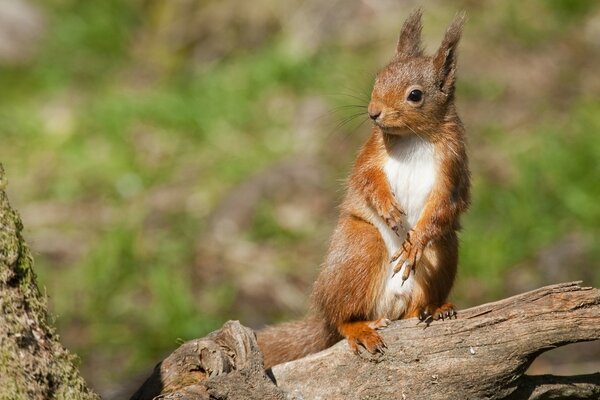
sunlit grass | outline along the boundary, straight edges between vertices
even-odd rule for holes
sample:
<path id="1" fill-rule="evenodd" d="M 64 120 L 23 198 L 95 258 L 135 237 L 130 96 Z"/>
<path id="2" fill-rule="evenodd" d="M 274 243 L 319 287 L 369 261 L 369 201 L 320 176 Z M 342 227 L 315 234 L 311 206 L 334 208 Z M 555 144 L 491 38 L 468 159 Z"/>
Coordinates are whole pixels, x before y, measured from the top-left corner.
<path id="1" fill-rule="evenodd" d="M 512 166 L 518 172 L 515 179 L 506 184 L 475 178 L 473 207 L 465 219 L 465 230 L 462 235 L 463 243 L 462 273 L 478 277 L 497 295 L 501 294 L 503 273 L 520 261 L 534 256 L 538 250 L 569 234 L 580 233 L 595 237 L 599 234 L 600 218 L 600 189 L 599 142 L 593 138 L 600 127 L 600 104 L 595 100 L 574 104 L 568 121 L 546 120 L 531 132 L 526 132 L 521 136 L 519 150 L 512 149 L 509 143 L 498 142 L 507 154 L 511 155 Z M 600 281 L 597 275 L 595 284 Z"/>

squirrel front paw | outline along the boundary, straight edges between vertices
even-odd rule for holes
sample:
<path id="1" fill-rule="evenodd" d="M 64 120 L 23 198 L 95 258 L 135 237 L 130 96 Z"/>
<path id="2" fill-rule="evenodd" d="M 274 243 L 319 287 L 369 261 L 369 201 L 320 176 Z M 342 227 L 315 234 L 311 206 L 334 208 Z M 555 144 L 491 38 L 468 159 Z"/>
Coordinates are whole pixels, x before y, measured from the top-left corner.
<path id="1" fill-rule="evenodd" d="M 393 270 L 393 274 L 398 273 L 404 265 L 405 267 L 402 277 L 403 281 L 407 280 L 412 270 L 414 270 L 422 255 L 425 246 L 419 235 L 413 230 L 412 230 L 407 233 L 407 237 L 400 248 L 392 257 L 390 261 L 392 263 L 397 262 Z"/>
<path id="2" fill-rule="evenodd" d="M 395 199 L 391 198 L 382 203 L 378 210 L 379 215 L 383 219 L 387 226 L 398 235 L 403 225 L 403 219 L 406 214 L 401 210 L 401 206 L 397 203 Z"/>

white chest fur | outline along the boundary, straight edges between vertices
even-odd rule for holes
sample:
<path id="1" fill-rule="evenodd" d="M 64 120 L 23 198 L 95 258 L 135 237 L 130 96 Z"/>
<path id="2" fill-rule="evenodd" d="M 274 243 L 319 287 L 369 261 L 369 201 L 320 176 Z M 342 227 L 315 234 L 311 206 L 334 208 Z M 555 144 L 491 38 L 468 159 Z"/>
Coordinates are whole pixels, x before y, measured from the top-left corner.
<path id="1" fill-rule="evenodd" d="M 436 179 L 437 169 L 433 144 L 412 135 L 398 139 L 390 150 L 388 158 L 384 166 L 384 171 L 392 191 L 406 216 L 403 222 L 403 229 L 398 235 L 389 228 L 379 216 L 375 216 L 373 223 L 378 229 L 385 243 L 390 257 L 398 250 L 406 236 L 406 232 L 416 224 L 423 210 Z M 397 318 L 405 311 L 410 295 L 415 285 L 414 274 L 410 274 L 408 281 L 402 282 L 402 270 L 392 277 L 393 264 L 389 264 L 383 292 L 378 302 L 378 314 L 390 318 Z"/>
<path id="2" fill-rule="evenodd" d="M 433 144 L 414 136 L 409 137 L 398 140 L 391 149 L 389 157 L 384 167 L 391 189 L 406 215 L 409 227 L 414 226 L 420 216 L 434 183 L 436 176 L 436 166 Z"/>

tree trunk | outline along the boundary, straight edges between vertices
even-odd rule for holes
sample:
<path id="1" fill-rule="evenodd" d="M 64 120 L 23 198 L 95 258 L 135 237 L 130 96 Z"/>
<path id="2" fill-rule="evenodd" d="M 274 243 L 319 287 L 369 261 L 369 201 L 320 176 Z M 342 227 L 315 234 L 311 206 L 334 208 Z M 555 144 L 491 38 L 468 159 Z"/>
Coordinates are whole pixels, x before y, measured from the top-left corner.
<path id="1" fill-rule="evenodd" d="M 2 165 L 0 163 L 0 399 L 16 400 L 21 399 L 98 399 L 98 396 L 89 390 L 78 372 L 76 358 L 59 343 L 58 336 L 49 321 L 46 300 L 39 292 L 32 267 L 33 261 L 31 254 L 21 235 L 22 225 L 19 215 L 11 209 L 5 191 L 7 183 Z"/>
<path id="2" fill-rule="evenodd" d="M 186 343 L 159 365 L 153 374 L 131 400 L 151 399 L 161 393 L 168 399 L 179 399 L 183 392 L 186 399 L 232 399 L 255 398 L 318 399 L 551 399 L 559 398 L 580 399 L 600 398 L 600 373 L 568 377 L 523 375 L 531 363 L 542 352 L 567 344 L 600 339 L 600 290 L 580 287 L 577 283 L 563 283 L 542 288 L 493 303 L 461 311 L 456 319 L 435 322 L 427 327 L 414 319 L 395 322 L 381 332 L 388 346 L 384 354 L 356 356 L 344 341 L 326 350 L 299 360 L 275 366 L 269 374 L 276 384 L 270 388 L 269 397 L 265 394 L 264 373 L 257 366 L 263 361 L 251 331 L 235 322 L 228 322 L 221 331 L 214 332 L 206 338 Z"/>

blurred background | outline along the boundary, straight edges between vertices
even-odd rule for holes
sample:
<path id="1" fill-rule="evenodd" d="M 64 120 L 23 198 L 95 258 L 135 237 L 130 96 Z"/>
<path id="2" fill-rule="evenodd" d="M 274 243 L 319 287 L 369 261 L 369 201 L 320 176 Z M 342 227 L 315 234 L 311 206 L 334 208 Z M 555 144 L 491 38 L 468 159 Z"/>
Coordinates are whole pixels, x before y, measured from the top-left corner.
<path id="1" fill-rule="evenodd" d="M 392 57 L 401 23 L 420 2 L 393 0 L 318 1 L 240 0 L 0 0 L 0 159 L 8 173 L 11 204 L 22 213 L 26 237 L 34 253 L 40 286 L 45 290 L 64 344 L 79 355 L 84 376 L 107 399 L 123 397 L 163 357 L 182 341 L 207 334 L 230 318 L 252 327 L 303 316 L 310 288 L 326 250 L 344 188 L 343 182 L 370 128 L 365 111 L 375 73 Z M 600 286 L 600 139 L 600 2 L 563 0 L 424 1 L 424 43 L 432 53 L 457 10 L 466 10 L 469 18 L 459 52 L 458 108 L 467 128 L 473 177 L 473 206 L 464 219 L 459 277 L 451 297 L 463 308 L 556 282 L 582 279 L 585 285 Z M 532 366 L 532 372 L 579 373 L 599 370 L 599 347 L 580 345 L 552 353 Z"/>

